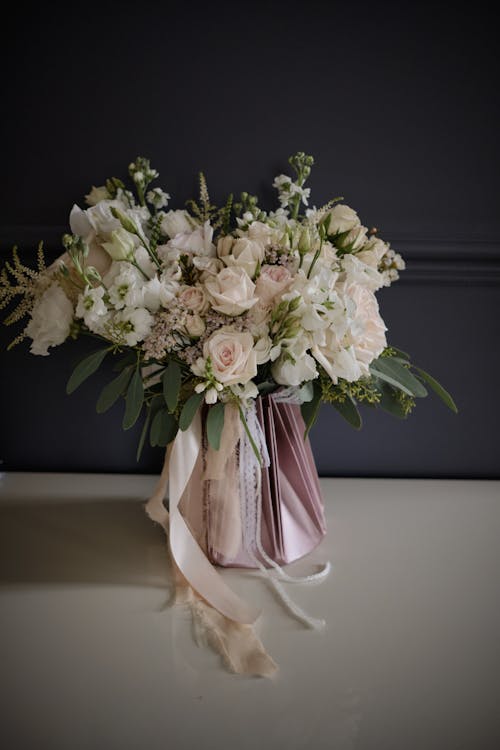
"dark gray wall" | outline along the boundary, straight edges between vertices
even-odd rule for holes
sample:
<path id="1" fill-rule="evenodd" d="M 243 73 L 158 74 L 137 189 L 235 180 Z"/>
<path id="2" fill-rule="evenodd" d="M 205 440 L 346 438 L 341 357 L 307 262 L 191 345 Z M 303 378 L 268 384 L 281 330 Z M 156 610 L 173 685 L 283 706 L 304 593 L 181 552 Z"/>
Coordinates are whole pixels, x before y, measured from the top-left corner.
<path id="1" fill-rule="evenodd" d="M 55 257 L 71 204 L 109 175 L 121 175 L 136 154 L 149 155 L 178 207 L 195 191 L 197 170 L 204 169 L 216 200 L 230 190 L 259 192 L 270 206 L 272 177 L 286 167 L 286 157 L 300 148 L 317 157 L 311 185 L 317 205 L 340 193 L 406 257 L 408 269 L 399 283 L 379 296 L 391 340 L 445 383 L 460 405 L 458 418 L 429 397 L 406 422 L 366 410 L 364 431 L 356 434 L 325 406 L 312 438 L 320 473 L 333 475 L 499 477 L 497 392 L 500 259 L 498 201 L 498 59 L 495 27 L 487 4 L 475 3 L 471 10 L 441 3 L 309 3 L 299 11 L 290 4 L 212 3 L 201 11 L 186 4 L 176 8 L 144 3 L 94 6 L 71 16 L 48 8 L 30 10 L 17 3 L 10 20 L 3 22 L 2 71 L 0 254 L 6 255 L 13 241 L 28 250 L 44 237 Z M 29 357 L 25 347 L 0 355 L 2 377 L 0 454 L 4 469 L 134 471 L 137 431 L 120 432 L 121 405 L 102 417 L 93 413 L 96 396 L 110 372 L 103 371 L 71 397 L 64 396 L 66 378 L 85 347 L 69 343 L 46 358 Z M 138 470 L 156 472 L 161 462 L 161 451 L 147 450 Z M 0 345 L 9 341 L 10 331 L 1 331 Z"/>

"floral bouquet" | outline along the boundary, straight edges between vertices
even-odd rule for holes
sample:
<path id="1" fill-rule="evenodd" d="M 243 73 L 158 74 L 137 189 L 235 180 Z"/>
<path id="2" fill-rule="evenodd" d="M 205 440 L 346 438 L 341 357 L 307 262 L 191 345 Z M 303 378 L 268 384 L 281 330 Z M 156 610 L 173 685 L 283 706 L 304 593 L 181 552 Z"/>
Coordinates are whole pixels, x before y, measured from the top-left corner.
<path id="1" fill-rule="evenodd" d="M 144 422 L 137 455 L 148 438 L 151 445 L 168 447 L 158 488 L 146 507 L 149 515 L 167 530 L 177 585 L 210 639 L 234 671 L 270 674 L 275 666 L 250 626 L 259 614 L 231 591 L 211 563 L 256 567 L 266 575 L 292 613 L 311 626 L 318 624 L 291 601 L 280 582 L 291 578 L 280 566 L 307 553 L 326 532 L 316 471 L 307 437 L 322 402 L 330 403 L 354 428 L 361 426 L 358 404 L 382 409 L 404 419 L 429 387 L 455 412 L 453 399 L 433 377 L 411 363 L 408 355 L 386 342 L 386 327 L 380 315 L 375 292 L 396 280 L 405 263 L 376 232 L 362 225 L 355 211 L 335 198 L 319 208 L 307 208 L 311 190 L 306 185 L 314 159 L 300 152 L 288 160 L 294 176 L 282 174 L 274 179 L 280 206 L 273 212 L 262 210 L 256 197 L 243 192 L 237 202 L 230 194 L 222 208 L 212 205 L 203 173 L 200 177 L 200 195 L 183 209 L 166 211 L 171 195 L 150 184 L 159 176 L 144 157 L 129 165 L 130 186 L 115 177 L 86 195 L 87 210 L 74 206 L 70 215 L 71 234 L 63 235 L 64 254 L 47 268 L 40 244 L 37 272 L 21 264 L 16 249 L 0 274 L 0 308 L 21 297 L 5 323 L 17 322 L 27 313 L 30 321 L 13 343 L 29 337 L 33 354 L 44 355 L 69 337 L 92 336 L 100 346 L 77 366 L 66 385 L 69 394 L 97 370 L 108 355 L 118 356 L 117 374 L 98 397 L 97 412 L 105 412 L 122 396 L 125 401 L 123 428 L 130 429 L 141 417 Z M 163 503 L 169 482 L 169 513 Z M 306 580 L 325 575 L 327 567 Z"/>

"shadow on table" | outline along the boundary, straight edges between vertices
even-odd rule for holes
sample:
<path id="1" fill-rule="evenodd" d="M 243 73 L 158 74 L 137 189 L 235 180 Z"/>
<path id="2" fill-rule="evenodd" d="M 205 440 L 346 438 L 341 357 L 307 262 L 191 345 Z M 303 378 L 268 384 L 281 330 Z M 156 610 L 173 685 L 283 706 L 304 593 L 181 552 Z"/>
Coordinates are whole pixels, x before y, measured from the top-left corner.
<path id="1" fill-rule="evenodd" d="M 142 504 L 129 502 L 85 502 L 66 504 L 6 505 L 0 506 L 0 586 L 30 583 L 82 583 L 127 584 L 164 587 L 169 581 L 169 564 L 164 532 L 146 516 Z"/>

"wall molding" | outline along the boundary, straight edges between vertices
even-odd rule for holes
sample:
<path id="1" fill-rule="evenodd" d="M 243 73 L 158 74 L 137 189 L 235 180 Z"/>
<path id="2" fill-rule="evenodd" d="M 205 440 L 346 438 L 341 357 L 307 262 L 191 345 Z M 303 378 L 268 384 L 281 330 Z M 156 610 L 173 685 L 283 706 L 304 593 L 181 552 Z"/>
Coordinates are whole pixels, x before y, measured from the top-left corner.
<path id="1" fill-rule="evenodd" d="M 402 254 L 407 264 L 407 269 L 401 276 L 401 284 L 480 285 L 492 286 L 500 284 L 500 238 L 492 235 L 463 235 L 447 236 L 427 234 L 415 235 L 386 231 L 383 236 L 389 239 L 393 248 Z M 54 258 L 61 251 L 61 236 L 69 230 L 67 226 L 19 225 L 15 226 L 0 226 L 0 258 L 9 256 L 12 246 L 17 245 L 28 257 L 35 252 L 39 242 L 43 240 L 49 257 Z"/>

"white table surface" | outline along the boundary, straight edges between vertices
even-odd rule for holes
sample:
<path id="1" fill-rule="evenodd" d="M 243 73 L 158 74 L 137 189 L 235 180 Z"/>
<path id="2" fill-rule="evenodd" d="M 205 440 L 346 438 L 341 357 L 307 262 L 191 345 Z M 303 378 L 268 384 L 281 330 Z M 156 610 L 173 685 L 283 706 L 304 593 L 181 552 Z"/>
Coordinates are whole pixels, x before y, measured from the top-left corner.
<path id="1" fill-rule="evenodd" d="M 144 516 L 142 505 L 156 479 L 149 476 L 0 474 L 0 745 L 7 750 L 154 750 L 249 748 L 396 750 L 488 750 L 500 747 L 500 482 L 460 481 L 323 479 L 322 483 L 330 533 L 310 558 L 289 568 L 299 573 L 309 571 L 314 563 L 330 560 L 334 570 L 321 585 L 287 587 L 297 602 L 329 624 L 322 634 L 305 629 L 286 614 L 265 583 L 253 573 L 222 572 L 236 591 L 264 609 L 258 629 L 264 643 L 281 668 L 274 680 L 238 677 L 225 672 L 213 651 L 195 646 L 186 611 L 168 605 L 168 582 L 163 531 Z"/>

